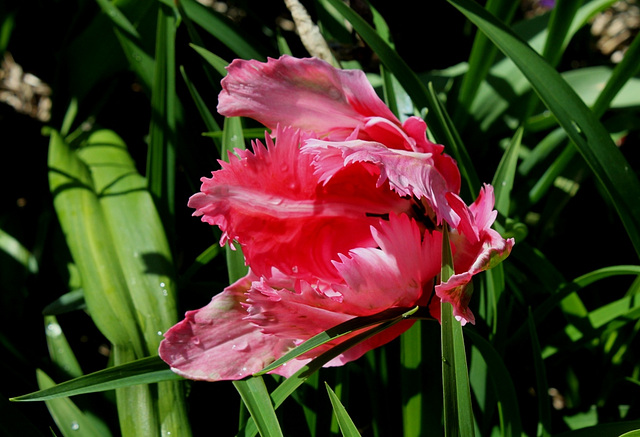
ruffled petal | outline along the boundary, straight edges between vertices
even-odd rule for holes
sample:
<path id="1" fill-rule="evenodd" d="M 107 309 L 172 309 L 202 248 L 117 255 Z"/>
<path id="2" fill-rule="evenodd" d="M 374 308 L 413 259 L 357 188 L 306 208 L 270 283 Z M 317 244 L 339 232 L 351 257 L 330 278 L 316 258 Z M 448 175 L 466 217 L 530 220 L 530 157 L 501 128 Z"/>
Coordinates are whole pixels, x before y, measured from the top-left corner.
<path id="1" fill-rule="evenodd" d="M 378 248 L 356 248 L 350 251 L 348 257 L 343 255 L 340 262 L 333 262 L 345 281 L 344 285 L 334 285 L 334 289 L 341 294 L 343 310 L 353 314 L 364 315 L 374 314 L 393 307 L 412 307 L 418 304 L 423 305 L 432 291 L 433 280 L 440 271 L 441 237 L 439 233 L 426 233 L 423 237 L 416 222 L 405 214 L 398 216 L 391 214 L 388 221 L 381 221 L 377 227 L 371 230 Z"/>
<path id="2" fill-rule="evenodd" d="M 494 203 L 493 188 L 489 185 L 485 184 L 475 202 L 468 208 L 458 196 L 449 193 L 447 196 L 449 203 L 460 218 L 460 222 L 456 230 L 451 233 L 451 241 L 453 245 L 453 258 L 455 273 L 449 280 L 436 286 L 436 293 L 441 300 L 450 302 L 454 306 L 453 313 L 463 324 L 467 322 L 474 323 L 475 319 L 468 306 L 473 290 L 468 286 L 473 276 L 482 271 L 492 268 L 503 260 L 509 255 L 514 244 L 514 239 L 505 239 L 496 231 L 490 228 L 498 213 L 493 209 Z"/>
<path id="3" fill-rule="evenodd" d="M 230 163 L 222 163 L 222 169 L 213 173 L 211 178 L 203 178 L 201 191 L 190 198 L 189 206 L 196 209 L 194 214 L 210 224 L 219 226 L 223 232 L 221 244 L 233 239 L 241 244 L 247 262 L 257 274 L 269 276 L 272 266 L 287 274 L 337 278 L 331 260 L 338 260 L 337 253 L 346 253 L 351 247 L 366 247 L 374 244 L 370 232 L 370 225 L 376 223 L 378 217 L 392 211 L 401 211 L 410 208 L 409 202 L 393 194 L 385 187 L 376 187 L 376 176 L 367 168 L 353 168 L 330 183 L 323 185 L 312 171 L 312 157 L 300 153 L 301 134 L 297 130 L 277 128 L 277 144 L 267 135 L 265 148 L 259 141 L 254 143 L 253 152 L 237 150 L 238 158 L 230 156 Z"/>
<path id="4" fill-rule="evenodd" d="M 336 139 L 344 139 L 363 123 L 366 117 L 379 116 L 390 120 L 399 125 L 399 121 L 377 95 L 361 70 L 339 70 L 324 61 L 314 58 L 298 59 L 285 55 L 277 59 L 270 59 L 265 63 L 254 60 L 247 61 L 235 59 L 227 68 L 228 73 L 222 82 L 223 91 L 219 95 L 218 112 L 226 116 L 243 116 L 252 118 L 273 129 L 279 124 L 292 126 L 300 129 L 314 132 L 320 136 Z"/>
<path id="5" fill-rule="evenodd" d="M 355 140 L 340 142 L 332 142 L 315 139 L 308 139 L 304 144 L 302 152 L 313 156 L 313 164 L 321 181 L 326 183 L 341 171 L 340 160 L 344 168 L 355 163 L 370 163 L 377 167 L 379 172 L 377 187 L 388 181 L 391 188 L 401 196 L 407 196 L 425 200 L 435 213 L 438 224 L 444 219 L 455 227 L 459 219 L 448 204 L 446 193 L 459 189 L 459 177 L 448 181 L 435 165 L 433 154 L 391 149 L 380 143 Z"/>
<path id="6" fill-rule="evenodd" d="M 277 337 L 292 341 L 295 345 L 299 345 L 319 333 L 334 327 L 357 316 L 348 312 L 349 306 L 344 304 L 342 297 L 338 295 L 325 283 L 310 284 L 304 281 L 293 281 L 288 284 L 284 281 L 272 281 L 277 275 L 254 282 L 248 294 L 246 307 L 249 314 L 248 320 L 260 329 L 264 335 Z M 325 366 L 338 366 L 358 358 L 368 351 L 392 340 L 411 326 L 414 321 L 403 321 L 359 344 L 328 362 Z M 358 334 L 360 330 L 337 338 L 316 348 L 276 369 L 272 372 L 288 377 L 312 359 Z"/>
<path id="7" fill-rule="evenodd" d="M 187 312 L 184 320 L 177 324 L 168 331 L 160 345 L 159 352 L 161 358 L 170 365 L 173 371 L 189 379 L 213 381 L 222 380 L 237 380 L 259 371 L 293 347 L 293 343 L 289 340 L 263 334 L 255 325 L 245 319 L 247 312 L 243 305 L 246 301 L 245 294 L 254 278 L 251 274 L 227 288 L 221 293 L 215 296 L 208 305 L 198 310 Z"/>

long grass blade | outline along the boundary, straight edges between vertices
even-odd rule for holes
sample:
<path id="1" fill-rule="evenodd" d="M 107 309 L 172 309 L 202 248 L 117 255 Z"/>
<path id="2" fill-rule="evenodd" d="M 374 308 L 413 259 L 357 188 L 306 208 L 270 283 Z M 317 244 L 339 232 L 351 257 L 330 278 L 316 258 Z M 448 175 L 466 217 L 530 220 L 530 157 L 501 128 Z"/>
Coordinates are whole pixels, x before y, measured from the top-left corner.
<path id="1" fill-rule="evenodd" d="M 360 437 L 360 433 L 338 397 L 331 388 L 328 383 L 324 382 L 330 398 L 334 413 L 339 425 L 341 432 L 344 437 Z"/>
<path id="2" fill-rule="evenodd" d="M 232 382 L 236 389 L 240 394 L 245 405 L 249 411 L 262 437 L 274 437 L 283 436 L 273 404 L 263 380 L 261 376 L 254 376 L 244 380 Z"/>
<path id="3" fill-rule="evenodd" d="M 558 120 L 610 197 L 638 255 L 640 255 L 640 183 L 632 168 L 613 142 L 608 133 L 594 114 L 590 111 L 556 71 L 535 52 L 501 23 L 471 0 L 448 0 L 457 8 L 493 41 L 518 67 L 528 79 L 545 104 Z"/>
<path id="4" fill-rule="evenodd" d="M 66 397 L 109 390 L 136 385 L 172 380 L 180 380 L 184 379 L 171 371 L 166 364 L 158 357 L 148 357 L 85 375 L 36 392 L 11 398 L 11 401 L 21 402 L 30 401 L 42 401 L 62 397 Z"/>

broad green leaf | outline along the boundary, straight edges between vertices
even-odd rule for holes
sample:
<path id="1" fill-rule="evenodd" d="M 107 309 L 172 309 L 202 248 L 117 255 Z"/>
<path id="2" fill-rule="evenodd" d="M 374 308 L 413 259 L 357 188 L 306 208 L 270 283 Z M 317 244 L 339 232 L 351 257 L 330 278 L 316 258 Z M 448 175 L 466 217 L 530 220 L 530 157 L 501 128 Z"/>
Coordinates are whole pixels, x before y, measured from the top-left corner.
<path id="1" fill-rule="evenodd" d="M 328 392 L 333 409 L 334 414 L 340 427 L 341 432 L 344 437 L 358 437 L 361 435 L 338 397 L 330 387 L 328 383 L 324 382 Z"/>
<path id="2" fill-rule="evenodd" d="M 612 141 L 608 133 L 593 114 L 553 68 L 501 23 L 473 2 L 469 0 L 448 0 L 484 32 L 522 71 L 547 107 L 552 111 L 591 169 L 596 177 L 602 184 L 613 203 L 635 249 L 640 255 L 640 184 L 632 168 Z"/>
<path id="3" fill-rule="evenodd" d="M 135 437 L 141 435 L 160 435 L 160 418 L 164 424 L 165 419 L 164 415 L 160 413 L 156 407 L 156 397 L 152 391 L 150 386 L 146 384 L 140 385 L 130 385 L 122 387 L 116 389 L 116 402 L 121 433 L 123 437 Z M 115 344 L 112 349 L 113 357 L 113 362 L 117 366 L 130 362 L 135 359 L 135 355 L 130 347 L 122 346 Z"/>
<path id="4" fill-rule="evenodd" d="M 464 342 L 461 323 L 453 317 L 453 306 L 449 302 L 441 301 L 441 333 L 444 419 L 445 436 L 475 436 L 474 420 L 472 408 Z M 443 233 L 442 250 L 442 262 L 441 281 L 446 282 L 454 273 L 450 242 L 446 226 Z"/>
<path id="5" fill-rule="evenodd" d="M 90 170 L 93 184 L 118 258 L 119 266 L 125 278 L 131 300 L 136 312 L 136 318 L 145 338 L 148 354 L 156 354 L 161 338 L 161 334 L 178 321 L 175 298 L 175 284 L 172 257 L 162 223 L 150 194 L 146 188 L 146 180 L 137 173 L 136 166 L 121 138 L 112 131 L 101 130 L 92 133 L 78 151 L 78 155 Z"/>
<path id="6" fill-rule="evenodd" d="M 254 376 L 245 380 L 237 381 L 233 381 L 233 384 L 241 396 L 244 403 L 251 415 L 262 437 L 283 436 L 272 402 L 263 380 L 261 376 Z"/>
<path id="7" fill-rule="evenodd" d="M 33 401 L 40 401 L 89 393 L 99 392 L 133 385 L 146 384 L 162 381 L 177 380 L 184 379 L 169 369 L 166 363 L 156 356 L 141 359 L 102 370 L 76 378 L 36 392 L 12 398 L 11 400 L 16 402 Z"/>
<path id="8" fill-rule="evenodd" d="M 45 401 L 50 413 L 63 436 L 67 437 L 80 435 L 95 436 L 111 436 L 109 429 L 102 423 L 91 416 L 87 415 L 74 404 L 70 399 L 62 398 L 58 398 Z M 38 384 L 41 389 L 46 389 L 55 385 L 55 383 L 46 373 L 37 368 L 36 373 Z"/>
<path id="9" fill-rule="evenodd" d="M 144 356 L 144 344 L 135 321 L 135 312 L 130 300 L 125 279 L 120 269 L 118 256 L 112 242 L 109 229 L 98 198 L 95 191 L 89 170 L 57 132 L 52 131 L 49 150 L 49 184 L 54 200 L 54 206 L 72 256 L 76 263 L 82 282 L 87 306 L 94 322 L 111 343 L 124 345 L 131 344 L 139 357 Z"/>

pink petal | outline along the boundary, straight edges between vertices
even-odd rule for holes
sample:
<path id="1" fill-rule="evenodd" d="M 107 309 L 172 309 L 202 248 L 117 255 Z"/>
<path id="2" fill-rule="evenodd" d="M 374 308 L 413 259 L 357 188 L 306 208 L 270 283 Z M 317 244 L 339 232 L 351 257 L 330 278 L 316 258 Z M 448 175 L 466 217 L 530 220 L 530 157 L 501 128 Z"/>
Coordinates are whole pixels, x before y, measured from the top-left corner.
<path id="1" fill-rule="evenodd" d="M 259 371 L 279 357 L 292 347 L 293 343 L 289 340 L 262 334 L 258 328 L 245 319 L 247 313 L 243 305 L 246 299 L 245 294 L 251 283 L 251 274 L 227 288 L 220 294 L 216 295 L 208 305 L 198 310 L 187 312 L 185 319 L 170 329 L 161 343 L 159 350 L 160 357 L 169 364 L 174 372 L 191 379 L 212 381 L 223 380 L 236 380 Z"/>
<path id="2" fill-rule="evenodd" d="M 210 224 L 219 226 L 223 232 L 222 245 L 228 240 L 235 240 L 242 245 L 247 262 L 258 275 L 269 275 L 273 266 L 286 274 L 309 275 L 335 279 L 337 274 L 330 260 L 338 260 L 337 253 L 346 253 L 351 247 L 366 247 L 374 244 L 370 232 L 370 225 L 377 222 L 377 217 L 392 211 L 402 211 L 410 208 L 409 202 L 391 193 L 388 187 L 376 187 L 374 173 L 363 167 L 350 169 L 329 184 L 322 185 L 310 169 L 312 165 L 312 157 L 300 153 L 301 134 L 297 131 L 278 128 L 276 145 L 267 135 L 267 147 L 256 141 L 252 152 L 236 150 L 240 158 L 231 157 L 231 163 L 222 163 L 222 169 L 213 173 L 211 179 L 203 178 L 202 190 L 189 199 L 189 206 L 196 209 L 194 214 Z"/>
<path id="3" fill-rule="evenodd" d="M 377 167 L 379 171 L 378 187 L 387 181 L 392 189 L 400 195 L 424 199 L 436 214 L 438 224 L 444 219 L 451 224 L 456 225 L 459 219 L 449 206 L 445 194 L 459 188 L 459 176 L 448 181 L 435 165 L 433 154 L 391 149 L 380 143 L 355 140 L 340 142 L 332 142 L 315 139 L 308 139 L 302 148 L 303 153 L 313 155 L 313 163 L 321 181 L 326 183 L 341 171 L 340 160 L 344 168 L 355 163 L 370 163 Z"/>
<path id="4" fill-rule="evenodd" d="M 249 61 L 235 59 L 227 68 L 228 73 L 222 82 L 223 90 L 219 95 L 218 113 L 227 116 L 243 116 L 255 119 L 271 129 L 281 124 L 313 132 L 320 136 L 328 136 L 338 139 L 344 139 L 363 123 L 366 117 L 379 116 L 390 120 L 399 125 L 399 121 L 378 97 L 361 70 L 338 70 L 327 63 L 316 58 L 298 59 L 285 55 L 277 59 L 270 59 L 265 63 L 253 60 Z"/>
<path id="5" fill-rule="evenodd" d="M 341 256 L 341 263 L 333 262 L 345 281 L 345 285 L 334 285 L 334 289 L 342 295 L 343 310 L 353 314 L 366 315 L 374 314 L 393 307 L 412 307 L 418 304 L 424 304 L 432 292 L 433 280 L 440 270 L 441 237 L 439 233 L 426 233 L 423 237 L 416 222 L 405 214 L 398 216 L 391 214 L 388 221 L 381 221 L 377 227 L 372 229 L 372 234 L 379 248 L 355 248 L 349 252 L 349 257 Z"/>
<path id="6" fill-rule="evenodd" d="M 496 217 L 497 213 L 493 208 L 494 204 L 493 187 L 485 184 L 474 204 L 468 208 L 459 197 L 449 193 L 447 198 L 451 206 L 460 218 L 460 222 L 456 230 L 451 233 L 451 241 L 453 245 L 453 260 L 456 273 L 447 281 L 436 286 L 436 293 L 441 300 L 450 302 L 454 308 L 453 314 L 460 319 L 463 324 L 467 322 L 474 323 L 474 317 L 468 307 L 472 292 L 468 286 L 473 276 L 482 271 L 492 268 L 506 258 L 510 253 L 514 243 L 513 239 L 505 239 L 496 231 L 490 228 Z"/>
<path id="7" fill-rule="evenodd" d="M 269 280 L 263 278 L 260 282 L 255 282 L 248 294 L 247 310 L 250 315 L 247 319 L 260 328 L 261 332 L 266 336 L 292 340 L 297 346 L 317 334 L 353 318 L 353 314 L 342 312 L 349 309 L 326 283 L 311 284 L 301 281 L 289 284 L 289 288 L 278 288 Z M 392 340 L 411 326 L 414 321 L 403 321 L 352 348 L 330 361 L 326 366 L 337 366 L 356 359 L 368 351 Z M 281 367 L 272 372 L 288 377 L 309 361 L 359 333 L 355 332 L 335 339 L 314 349 Z M 286 285 L 280 280 L 279 286 Z"/>

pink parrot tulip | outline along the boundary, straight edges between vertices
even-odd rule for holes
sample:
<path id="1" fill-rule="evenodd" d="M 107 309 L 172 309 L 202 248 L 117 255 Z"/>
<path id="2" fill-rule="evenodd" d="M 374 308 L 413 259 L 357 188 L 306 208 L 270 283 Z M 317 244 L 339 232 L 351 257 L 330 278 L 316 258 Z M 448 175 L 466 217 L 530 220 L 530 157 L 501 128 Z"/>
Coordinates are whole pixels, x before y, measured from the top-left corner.
<path id="1" fill-rule="evenodd" d="M 468 285 L 474 275 L 493 266 L 508 256 L 514 243 L 490 228 L 496 217 L 492 186 L 485 185 L 474 203 L 468 206 L 459 198 L 460 175 L 454 159 L 443 153 L 444 147 L 428 141 L 424 121 L 414 116 L 401 123 L 379 99 L 361 71 L 338 70 L 323 61 L 285 56 L 265 62 L 236 60 L 229 65 L 217 109 L 222 115 L 252 117 L 272 130 L 263 143 L 255 140 L 251 151 L 238 150 L 209 178 L 203 178 L 201 190 L 188 201 L 196 216 L 222 230 L 221 244 L 239 244 L 250 273 L 218 294 L 202 309 L 187 312 L 185 319 L 169 330 L 160 346 L 160 355 L 175 372 L 188 378 L 213 381 L 239 379 L 259 371 L 311 337 L 355 317 L 373 315 L 392 308 L 423 307 L 439 320 L 440 301 L 451 302 L 457 320 L 474 323 Z M 411 326 L 413 320 L 405 320 L 353 347 L 326 364 L 341 365 L 356 359 L 370 350 L 391 341 Z M 348 334 L 306 353 L 272 371 L 288 377 L 319 354 L 349 338 Z M 437 283 L 441 265 L 442 227 L 449 226 L 455 272 L 447 282 Z"/>

